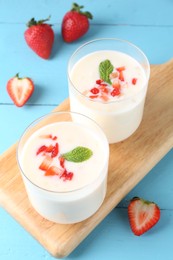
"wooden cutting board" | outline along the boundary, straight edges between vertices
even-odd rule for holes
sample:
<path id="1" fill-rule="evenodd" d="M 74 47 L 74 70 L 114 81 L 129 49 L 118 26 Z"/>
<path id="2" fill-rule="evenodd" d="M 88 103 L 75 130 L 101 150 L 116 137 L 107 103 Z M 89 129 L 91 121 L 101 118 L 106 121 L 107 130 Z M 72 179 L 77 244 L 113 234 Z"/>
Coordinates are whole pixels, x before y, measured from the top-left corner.
<path id="1" fill-rule="evenodd" d="M 143 120 L 138 130 L 129 138 L 121 143 L 110 145 L 110 157 L 107 195 L 103 204 L 96 214 L 81 223 L 69 225 L 62 225 L 53 223 L 44 219 L 36 213 L 29 203 L 17 165 L 16 158 L 16 144 L 9 148 L 0 158 L 0 204 L 55 257 L 64 257 L 71 253 L 81 242 L 108 214 L 122 199 L 159 161 L 173 146 L 173 59 L 165 64 L 159 65 L 151 66 L 151 75 L 144 113 Z M 56 111 L 65 110 L 69 110 L 69 101 L 65 100 L 62 104 L 55 109 Z"/>

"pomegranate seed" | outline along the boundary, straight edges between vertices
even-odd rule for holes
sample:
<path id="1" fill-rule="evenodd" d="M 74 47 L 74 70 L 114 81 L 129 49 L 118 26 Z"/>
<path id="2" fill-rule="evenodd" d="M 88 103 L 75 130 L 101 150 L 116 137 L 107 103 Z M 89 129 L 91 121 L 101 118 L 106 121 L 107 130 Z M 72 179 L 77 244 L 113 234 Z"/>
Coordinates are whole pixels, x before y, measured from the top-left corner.
<path id="1" fill-rule="evenodd" d="M 111 94 L 113 97 L 116 96 L 120 95 L 120 89 L 118 88 L 114 88 L 111 93 Z"/>
<path id="2" fill-rule="evenodd" d="M 99 89 L 95 87 L 93 88 L 89 91 L 93 94 L 98 94 L 99 93 Z"/>
<path id="3" fill-rule="evenodd" d="M 67 171 L 66 169 L 60 177 L 61 178 L 65 181 L 68 180 L 72 180 L 74 174 L 71 172 L 67 172 Z"/>
<path id="4" fill-rule="evenodd" d="M 135 85 L 137 81 L 137 78 L 133 78 L 132 80 L 132 84 Z"/>
<path id="5" fill-rule="evenodd" d="M 98 80 L 96 80 L 96 84 L 100 84 L 99 85 L 104 81 L 100 79 Z"/>

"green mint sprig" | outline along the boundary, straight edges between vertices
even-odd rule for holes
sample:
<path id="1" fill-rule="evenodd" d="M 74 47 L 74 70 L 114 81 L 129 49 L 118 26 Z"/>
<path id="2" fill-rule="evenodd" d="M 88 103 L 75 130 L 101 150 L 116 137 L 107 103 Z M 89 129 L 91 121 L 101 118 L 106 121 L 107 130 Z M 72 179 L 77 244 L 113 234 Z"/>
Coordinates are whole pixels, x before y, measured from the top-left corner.
<path id="1" fill-rule="evenodd" d="M 90 149 L 86 147 L 79 146 L 70 151 L 61 155 L 61 157 L 62 157 L 68 161 L 69 161 L 73 162 L 78 163 L 88 160 L 93 154 L 93 153 Z"/>
<path id="2" fill-rule="evenodd" d="M 111 60 L 104 60 L 106 61 L 102 61 L 99 66 L 99 68 L 100 78 L 104 81 L 110 84 L 112 84 L 110 80 L 109 75 L 112 73 L 114 68 L 110 61 Z"/>

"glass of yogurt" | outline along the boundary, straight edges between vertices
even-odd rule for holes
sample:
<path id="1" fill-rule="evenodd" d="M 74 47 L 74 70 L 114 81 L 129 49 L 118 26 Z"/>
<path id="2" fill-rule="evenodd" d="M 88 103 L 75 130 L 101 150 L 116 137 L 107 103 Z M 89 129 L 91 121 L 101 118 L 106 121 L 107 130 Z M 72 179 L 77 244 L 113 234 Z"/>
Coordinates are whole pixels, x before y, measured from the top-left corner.
<path id="1" fill-rule="evenodd" d="M 68 78 L 69 86 L 70 108 L 71 111 L 81 113 L 91 118 L 99 124 L 107 136 L 109 143 L 115 143 L 124 140 L 134 133 L 139 126 L 143 116 L 144 105 L 147 89 L 150 72 L 150 68 L 148 60 L 144 53 L 136 46 L 124 40 L 109 38 L 104 38 L 102 39 L 97 39 L 86 43 L 77 49 L 72 55 L 68 64 Z"/>
<path id="2" fill-rule="evenodd" d="M 42 117 L 33 122 L 24 132 L 19 142 L 17 152 L 17 160 L 30 202 L 35 209 L 40 215 L 49 220 L 57 223 L 68 224 L 79 222 L 85 220 L 96 212 L 101 205 L 105 197 L 106 191 L 109 154 L 109 145 L 106 137 L 103 131 L 94 121 L 87 117 L 77 113 L 65 112 L 55 112 Z"/>

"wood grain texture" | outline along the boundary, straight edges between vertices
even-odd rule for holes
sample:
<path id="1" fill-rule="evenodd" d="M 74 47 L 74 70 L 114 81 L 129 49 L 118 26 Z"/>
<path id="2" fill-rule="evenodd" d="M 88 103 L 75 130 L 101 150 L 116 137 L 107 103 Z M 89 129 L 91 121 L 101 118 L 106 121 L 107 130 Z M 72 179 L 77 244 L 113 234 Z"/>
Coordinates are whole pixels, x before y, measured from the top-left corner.
<path id="1" fill-rule="evenodd" d="M 46 220 L 39 216 L 31 206 L 28 200 L 16 161 L 16 144 L 7 150 L 0 158 L 0 204 L 55 257 L 63 257 L 68 255 L 104 218 L 121 200 L 159 161 L 173 146 L 173 76 L 172 72 L 173 68 L 173 59 L 165 64 L 152 66 L 151 69 L 151 75 L 144 113 L 143 121 L 137 131 L 129 138 L 121 143 L 110 145 L 110 156 L 107 194 L 104 202 L 100 209 L 91 217 L 83 222 L 71 225 L 63 225 L 55 224 Z M 65 100 L 55 111 L 69 110 L 69 101 Z"/>

